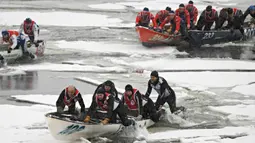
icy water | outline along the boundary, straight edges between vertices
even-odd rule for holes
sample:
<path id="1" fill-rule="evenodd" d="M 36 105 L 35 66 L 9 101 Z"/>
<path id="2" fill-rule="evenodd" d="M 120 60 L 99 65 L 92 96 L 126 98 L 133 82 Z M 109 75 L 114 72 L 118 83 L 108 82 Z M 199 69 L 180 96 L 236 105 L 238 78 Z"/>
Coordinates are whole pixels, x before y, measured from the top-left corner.
<path id="1" fill-rule="evenodd" d="M 254 41 L 242 43 L 230 43 L 204 47 L 199 51 L 192 53 L 178 52 L 175 47 L 161 47 L 154 49 L 149 49 L 142 47 L 133 27 L 136 14 L 145 6 L 149 7 L 153 13 L 169 5 L 173 8 L 177 8 L 180 2 L 186 3 L 186 1 L 171 2 L 162 0 L 152 1 L 135 0 L 87 1 L 77 0 L 45 1 L 41 0 L 27 1 L 8 1 L 2 0 L 0 4 L 0 28 L 17 29 L 19 24 L 27 17 L 31 17 L 40 25 L 42 38 L 46 40 L 47 47 L 45 56 L 31 63 L 18 63 L 8 65 L 7 69 L 0 69 L 0 111 L 3 116 L 0 120 L 0 131 L 3 135 L 5 142 L 16 142 L 33 143 L 46 142 L 59 143 L 49 133 L 43 115 L 48 112 L 55 111 L 55 104 L 58 94 L 68 85 L 74 85 L 81 91 L 87 108 L 90 104 L 91 96 L 96 87 L 80 80 L 94 81 L 100 83 L 108 79 L 113 80 L 121 93 L 126 84 L 130 83 L 141 91 L 145 93 L 149 76 L 151 70 L 195 70 L 200 69 L 209 71 L 207 72 L 160 72 L 160 76 L 164 77 L 175 91 L 177 96 L 177 104 L 184 106 L 188 109 L 182 116 L 170 115 L 167 105 L 167 115 L 153 127 L 147 130 L 137 132 L 145 137 L 145 139 L 138 139 L 129 136 L 113 137 L 114 142 L 157 142 L 253 142 L 255 138 L 254 124 L 255 120 L 254 110 L 255 106 L 254 86 L 255 76 L 254 72 L 232 72 L 236 70 L 255 70 L 255 62 L 249 61 L 255 57 L 251 51 L 254 46 Z M 242 2 L 238 1 L 217 0 L 213 2 L 205 1 L 194 1 L 200 11 L 209 4 L 213 5 L 217 10 L 225 6 L 237 6 L 244 11 L 253 1 Z M 94 139 L 90 142 L 107 142 L 102 139 Z M 229 72 L 210 72 L 214 70 L 229 70 Z M 151 96 L 154 101 L 157 97 L 155 91 Z"/>

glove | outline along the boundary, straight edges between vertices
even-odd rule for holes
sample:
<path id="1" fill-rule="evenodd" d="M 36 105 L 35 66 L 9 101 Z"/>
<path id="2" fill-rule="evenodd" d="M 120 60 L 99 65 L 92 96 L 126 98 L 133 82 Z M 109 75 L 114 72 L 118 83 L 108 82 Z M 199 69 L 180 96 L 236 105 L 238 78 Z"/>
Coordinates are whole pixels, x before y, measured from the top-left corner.
<path id="1" fill-rule="evenodd" d="M 85 120 L 83 121 L 85 122 L 89 122 L 90 120 L 90 116 L 86 116 Z"/>
<path id="2" fill-rule="evenodd" d="M 107 123 L 111 120 L 108 118 L 106 118 L 102 121 L 100 122 L 104 125 L 109 124 Z"/>
<path id="3" fill-rule="evenodd" d="M 139 26 L 139 24 L 134 25 L 137 26 Z"/>
<path id="4" fill-rule="evenodd" d="M 64 113 L 64 111 L 62 107 L 60 106 L 58 106 L 57 109 L 57 113 L 61 113 L 60 114 Z"/>
<path id="5" fill-rule="evenodd" d="M 176 30 L 175 30 L 174 34 L 178 34 L 180 32 Z"/>
<path id="6" fill-rule="evenodd" d="M 187 29 L 190 29 L 190 24 L 188 24 L 187 27 Z"/>

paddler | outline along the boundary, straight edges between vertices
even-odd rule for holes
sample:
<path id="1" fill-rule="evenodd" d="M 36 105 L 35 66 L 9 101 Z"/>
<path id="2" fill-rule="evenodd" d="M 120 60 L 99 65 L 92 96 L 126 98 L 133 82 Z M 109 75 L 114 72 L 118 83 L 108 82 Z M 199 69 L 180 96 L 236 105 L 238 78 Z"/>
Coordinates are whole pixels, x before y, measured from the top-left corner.
<path id="1" fill-rule="evenodd" d="M 218 29 L 218 14 L 216 10 L 212 8 L 212 6 L 210 5 L 206 7 L 206 8 L 201 14 L 197 24 L 197 28 L 198 30 L 202 30 L 204 26 L 204 31 L 210 31 L 213 24 L 214 22 L 215 24 L 215 29 Z"/>
<path id="2" fill-rule="evenodd" d="M 136 119 L 142 119 L 142 118 L 146 119 L 149 118 L 155 122 L 159 121 L 160 115 L 161 117 L 161 112 L 157 112 L 155 107 L 153 101 L 147 96 L 142 95 L 138 90 L 132 87 L 133 86 L 129 84 L 125 86 L 125 92 L 121 100 L 123 104 L 127 107 L 128 111 L 128 115 L 130 115 L 136 117 L 138 118 Z"/>
<path id="3" fill-rule="evenodd" d="M 57 112 L 60 113 L 64 113 L 64 109 L 66 105 L 68 108 L 68 109 L 67 113 L 72 114 L 76 116 L 78 116 L 79 114 L 79 119 L 82 120 L 84 120 L 85 116 L 85 105 L 81 94 L 77 88 L 71 85 L 67 87 L 60 93 L 58 100 L 56 102 Z M 78 101 L 81 108 L 80 110 L 80 114 L 79 113 L 76 109 L 75 106 L 77 101 Z"/>
<path id="4" fill-rule="evenodd" d="M 30 18 L 26 18 L 22 23 L 20 26 L 20 28 L 19 32 L 22 33 L 24 30 L 24 34 L 27 34 L 28 35 L 31 42 L 32 43 L 34 43 L 36 47 L 39 45 L 38 42 L 39 31 L 40 31 L 39 27 L 35 21 L 34 21 Z"/>
<path id="5" fill-rule="evenodd" d="M 191 29 L 194 29 L 197 21 L 198 13 L 198 9 L 194 6 L 194 2 L 193 1 L 189 1 L 188 3 L 189 4 L 185 6 L 185 9 L 188 10 L 190 17 L 190 25 Z"/>
<path id="6" fill-rule="evenodd" d="M 99 88 L 102 88 L 108 93 L 115 97 L 116 100 L 119 100 L 118 93 L 118 92 L 115 87 L 114 83 L 110 80 L 108 80 L 98 86 L 93 95 L 93 99 L 94 98 L 96 97 L 96 93 Z"/>
<path id="7" fill-rule="evenodd" d="M 226 20 L 228 22 L 227 26 L 224 27 L 224 29 L 229 29 L 233 30 L 234 29 L 238 29 L 240 30 L 242 34 L 244 34 L 243 23 L 242 19 L 243 15 L 242 11 L 240 9 L 234 8 L 224 8 L 220 11 L 219 20 L 218 28 L 222 28 L 223 25 Z"/>
<path id="8" fill-rule="evenodd" d="M 126 113 L 124 109 L 125 109 L 123 104 L 118 100 L 115 99 L 113 95 L 106 92 L 105 91 L 103 88 L 99 88 L 96 92 L 96 97 L 94 98 L 93 99 L 92 103 L 89 109 L 86 117 L 84 121 L 85 122 L 89 122 L 91 119 L 92 118 L 101 120 L 101 122 L 104 126 L 105 125 L 109 123 L 116 123 L 117 121 L 117 115 L 118 115 L 121 121 L 124 126 L 134 125 L 135 123 L 133 120 L 129 119 L 128 118 Z"/>
<path id="9" fill-rule="evenodd" d="M 25 35 L 24 35 L 21 33 L 18 35 L 18 33 L 11 31 L 3 30 L 2 33 L 3 41 L 7 41 L 9 44 L 8 48 L 8 52 L 9 54 L 12 50 L 17 49 L 19 49 L 21 46 L 21 50 L 24 56 L 30 56 L 32 60 L 33 59 L 36 58 L 34 57 L 36 56 L 31 53 L 27 51 L 27 47 L 30 46 L 31 46 L 29 41 L 26 39 Z M 16 36 L 17 34 L 18 36 Z"/>
<path id="10" fill-rule="evenodd" d="M 170 34 L 174 34 L 176 35 L 180 33 L 183 35 L 181 36 L 185 36 L 186 34 L 186 30 L 185 25 L 181 25 L 181 19 L 180 17 L 175 15 L 174 11 L 170 11 L 169 14 L 161 24 L 159 27 L 160 30 L 162 30 L 166 23 L 170 23 L 172 26 L 172 30 L 171 28 Z"/>
<path id="11" fill-rule="evenodd" d="M 185 27 L 185 31 L 186 33 L 186 28 L 189 29 L 190 29 L 190 15 L 188 11 L 187 9 L 186 11 L 184 4 L 180 4 L 178 9 L 175 11 L 175 15 L 180 17 L 181 19 L 181 24 L 184 29 Z"/>
<path id="12" fill-rule="evenodd" d="M 146 7 L 142 10 L 144 11 L 139 12 L 136 18 L 136 26 L 150 27 L 149 26 L 150 22 L 152 19 L 154 30 L 156 27 L 156 23 L 154 19 L 154 15 L 151 13 L 147 7 Z"/>
<path id="13" fill-rule="evenodd" d="M 171 8 L 170 7 L 166 7 L 166 9 L 165 10 L 161 10 L 158 12 L 157 13 L 154 20 L 155 20 L 156 25 L 157 23 L 156 27 L 158 27 L 164 20 L 169 14 L 169 13 L 171 10 Z"/>
<path id="14" fill-rule="evenodd" d="M 151 77 L 149 81 L 148 82 L 148 86 L 147 91 L 145 95 L 149 97 L 151 93 L 153 87 L 153 89 L 158 93 L 158 97 L 155 104 L 156 106 L 156 110 L 162 109 L 160 108 L 167 102 L 170 108 L 171 113 L 177 113 L 177 111 L 183 111 L 184 109 L 184 107 L 176 107 L 176 96 L 174 90 L 169 86 L 167 82 L 164 78 L 159 76 L 157 71 L 152 71 L 150 77 Z"/>
<path id="15" fill-rule="evenodd" d="M 255 5 L 252 5 L 248 7 L 248 8 L 243 15 L 242 21 L 244 22 L 247 16 L 249 15 L 253 18 L 255 19 Z"/>

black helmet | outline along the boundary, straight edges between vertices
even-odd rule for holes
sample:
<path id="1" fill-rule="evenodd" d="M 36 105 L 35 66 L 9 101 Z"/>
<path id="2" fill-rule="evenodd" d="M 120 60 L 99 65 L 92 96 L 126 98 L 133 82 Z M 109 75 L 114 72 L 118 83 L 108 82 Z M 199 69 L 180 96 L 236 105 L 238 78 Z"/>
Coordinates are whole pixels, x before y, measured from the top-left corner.
<path id="1" fill-rule="evenodd" d="M 100 88 L 95 92 L 98 94 L 104 94 L 105 92 L 106 91 L 102 88 Z"/>
<path id="2" fill-rule="evenodd" d="M 29 18 L 26 18 L 25 21 L 27 23 L 31 23 L 33 21 Z"/>
<path id="3" fill-rule="evenodd" d="M 184 8 L 185 7 L 183 3 L 179 5 L 179 7 L 183 7 Z"/>
<path id="4" fill-rule="evenodd" d="M 232 14 L 233 13 L 233 9 L 232 8 L 228 8 L 227 11 L 228 14 Z"/>
<path id="5" fill-rule="evenodd" d="M 125 91 L 133 91 L 133 87 L 129 84 L 128 83 L 125 87 Z"/>
<path id="6" fill-rule="evenodd" d="M 114 83 L 110 80 L 108 80 L 104 82 L 104 85 L 112 87 L 113 85 L 114 87 Z"/>
<path id="7" fill-rule="evenodd" d="M 150 10 L 146 7 L 142 10 L 144 11 L 148 11 Z"/>
<path id="8" fill-rule="evenodd" d="M 170 7 L 166 7 L 165 11 L 166 10 L 170 12 L 171 10 L 171 8 Z"/>
<path id="9" fill-rule="evenodd" d="M 193 1 L 190 0 L 188 3 L 189 4 L 194 4 Z"/>
<path id="10" fill-rule="evenodd" d="M 152 71 L 151 74 L 151 76 L 158 77 L 158 72 L 156 71 Z"/>
<path id="11" fill-rule="evenodd" d="M 206 7 L 206 11 L 212 11 L 212 7 L 213 6 L 209 5 Z"/>

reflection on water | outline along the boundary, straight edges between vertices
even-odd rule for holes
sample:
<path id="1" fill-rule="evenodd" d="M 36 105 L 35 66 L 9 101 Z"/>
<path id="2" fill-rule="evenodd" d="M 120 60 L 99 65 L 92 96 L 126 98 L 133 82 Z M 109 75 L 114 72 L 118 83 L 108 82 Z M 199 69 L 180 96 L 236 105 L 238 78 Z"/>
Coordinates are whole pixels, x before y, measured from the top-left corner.
<path id="1" fill-rule="evenodd" d="M 35 71 L 31 72 L 26 72 L 26 74 L 22 74 L 7 76 L 0 76 L 0 90 L 31 90 L 37 87 L 38 77 L 38 73 Z"/>

